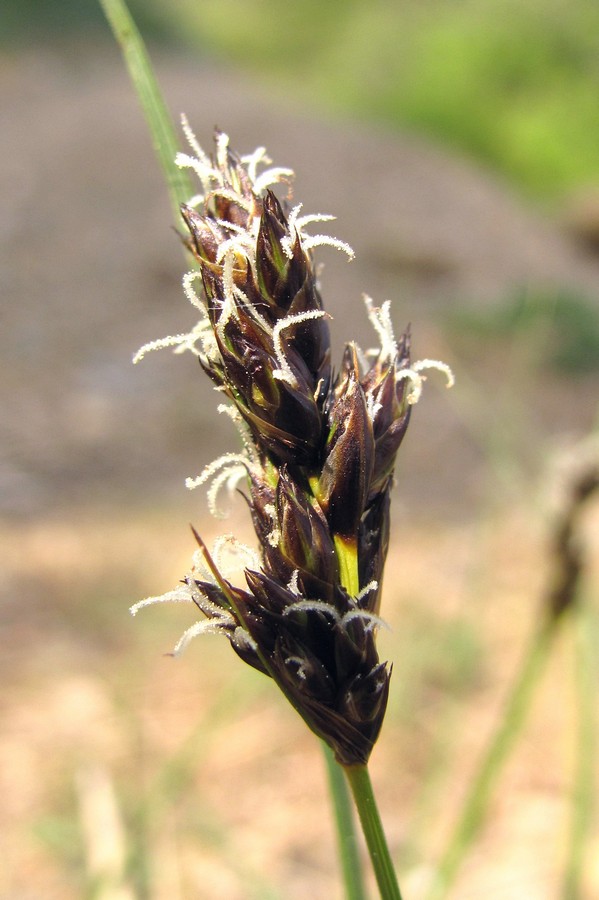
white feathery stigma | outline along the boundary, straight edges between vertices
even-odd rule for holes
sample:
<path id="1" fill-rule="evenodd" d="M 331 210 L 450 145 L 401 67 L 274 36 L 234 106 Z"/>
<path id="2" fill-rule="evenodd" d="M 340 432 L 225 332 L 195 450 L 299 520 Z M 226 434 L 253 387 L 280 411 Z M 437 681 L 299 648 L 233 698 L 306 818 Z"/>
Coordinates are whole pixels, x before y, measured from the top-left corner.
<path id="1" fill-rule="evenodd" d="M 328 244 L 347 253 L 351 260 L 355 256 L 354 252 L 348 244 L 335 238 L 323 235 L 312 236 L 304 234 L 303 229 L 308 225 L 315 222 L 333 221 L 336 217 L 331 215 L 318 213 L 299 216 L 302 206 L 301 202 L 293 208 L 288 217 L 288 234 L 281 238 L 281 245 L 285 254 L 290 260 L 293 256 L 294 234 L 300 238 L 304 250 L 308 250 L 312 246 L 323 244 Z"/>
<path id="2" fill-rule="evenodd" d="M 288 665 L 293 664 L 297 665 L 297 669 L 296 673 L 297 677 L 302 680 L 306 680 L 306 669 L 308 665 L 308 661 L 296 655 L 291 655 L 285 659 L 285 664 Z"/>
<path id="3" fill-rule="evenodd" d="M 192 490 L 204 484 L 212 478 L 213 480 L 207 494 L 210 512 L 217 518 L 223 518 L 227 515 L 218 509 L 217 502 L 218 493 L 225 484 L 230 493 L 233 493 L 239 480 L 253 470 L 253 463 L 245 454 L 237 453 L 225 453 L 206 466 L 200 475 L 194 478 L 187 478 L 185 482 L 187 489 Z"/>
<path id="4" fill-rule="evenodd" d="M 233 617 L 227 614 L 227 617 L 224 616 L 218 619 L 204 619 L 197 622 L 186 630 L 180 638 L 173 649 L 172 655 L 176 657 L 180 655 L 194 637 L 204 634 L 215 634 L 228 636 L 228 633 L 234 625 L 234 621 Z"/>
<path id="5" fill-rule="evenodd" d="M 205 318 L 198 321 L 191 332 L 168 336 L 144 344 L 133 356 L 133 364 L 140 362 L 149 352 L 170 347 L 174 348 L 174 353 L 179 354 L 189 350 L 199 357 L 203 355 L 209 358 L 213 358 L 217 348 L 210 322 Z M 199 341 L 202 345 L 201 353 L 196 345 Z"/>
<path id="6" fill-rule="evenodd" d="M 326 235 L 321 234 L 317 235 L 302 237 L 302 249 L 309 250 L 318 246 L 330 246 L 343 252 L 348 256 L 349 260 L 354 259 L 355 255 L 354 251 L 348 243 L 333 237 Z"/>
<path id="7" fill-rule="evenodd" d="M 185 113 L 181 113 L 180 118 L 182 129 L 187 140 L 196 157 L 207 165 L 209 164 L 209 160 L 202 149 L 192 129 Z"/>
<path id="8" fill-rule="evenodd" d="M 377 590 L 379 586 L 377 580 L 373 580 L 364 586 L 354 598 L 358 604 L 370 593 Z"/>
<path id="9" fill-rule="evenodd" d="M 227 568 L 225 554 L 228 553 L 236 559 L 240 560 L 243 567 L 255 570 L 259 570 L 261 566 L 261 560 L 256 550 L 240 541 L 232 534 L 227 534 L 219 536 L 215 539 L 213 547 L 212 554 L 215 564 L 220 571 L 226 572 Z"/>
<path id="10" fill-rule="evenodd" d="M 381 307 L 375 307 L 372 299 L 367 295 L 363 295 L 369 319 L 379 337 L 381 347 L 379 351 L 368 350 L 366 356 L 376 355 L 386 362 L 391 363 L 397 358 L 398 346 L 395 337 L 391 315 L 391 306 L 390 301 L 385 301 Z M 441 361 L 429 359 L 423 359 L 398 370 L 395 375 L 396 381 L 407 380 L 411 383 L 406 399 L 409 406 L 417 403 L 421 396 L 426 376 L 421 374 L 424 370 L 435 369 L 446 375 L 448 389 L 452 387 L 455 381 L 453 373 L 450 367 Z M 375 403 L 373 398 L 368 398 L 369 405 L 368 410 L 372 422 L 380 406 Z"/>
<path id="11" fill-rule="evenodd" d="M 300 596 L 300 592 L 298 582 L 299 573 L 299 569 L 294 569 L 290 579 L 288 583 L 287 587 L 290 592 L 296 596 Z"/>
<path id="12" fill-rule="evenodd" d="M 241 626 L 237 626 L 234 631 L 232 636 L 230 637 L 231 643 L 240 648 L 248 647 L 254 650 L 258 650 L 258 645 L 246 629 Z"/>
<path id="13" fill-rule="evenodd" d="M 199 607 L 206 617 L 186 629 L 173 649 L 172 656 L 178 656 L 196 636 L 206 634 L 215 634 L 227 636 L 236 646 L 249 646 L 255 648 L 255 643 L 251 637 L 237 622 L 229 611 L 213 602 L 198 589 L 193 574 L 186 577 L 185 583 L 162 595 L 148 598 L 133 605 L 130 610 L 132 615 L 136 615 L 139 610 L 153 604 L 168 602 L 193 602 Z M 215 542 L 214 552 L 216 557 L 221 553 L 225 542 L 234 545 L 234 551 L 247 554 L 248 558 L 255 559 L 255 552 L 226 535 L 219 543 Z M 198 561 L 194 553 L 194 570 Z M 206 569 L 203 563 L 199 568 Z"/>
<path id="14" fill-rule="evenodd" d="M 331 604 L 324 601 L 316 600 L 300 600 L 287 606 L 282 614 L 286 616 L 298 611 L 312 611 L 319 612 L 323 614 L 331 616 L 334 621 L 340 621 L 340 617 L 338 611 Z"/>
<path id="15" fill-rule="evenodd" d="M 216 137 L 216 152 L 218 168 L 222 171 L 226 171 L 228 166 L 229 136 L 223 132 L 217 132 Z"/>
<path id="16" fill-rule="evenodd" d="M 264 512 L 270 517 L 272 526 L 271 530 L 267 536 L 267 541 L 272 548 L 277 547 L 281 538 L 281 533 L 277 523 L 277 513 L 275 505 L 267 502 L 264 506 Z"/>
<path id="17" fill-rule="evenodd" d="M 274 378 L 288 383 L 295 387 L 298 383 L 285 355 L 285 351 L 281 337 L 281 332 L 292 325 L 310 320 L 324 317 L 329 315 L 323 310 L 309 310 L 309 311 L 285 317 L 277 322 L 273 330 L 273 343 L 276 357 L 279 364 L 279 368 L 272 371 Z"/>
<path id="18" fill-rule="evenodd" d="M 276 183 L 279 183 L 287 179 L 293 178 L 294 172 L 292 169 L 284 167 L 274 167 L 263 171 L 253 182 L 253 190 L 258 196 L 268 187 Z"/>
<path id="19" fill-rule="evenodd" d="M 134 355 L 132 360 L 134 365 L 141 361 L 147 353 L 158 349 L 162 349 L 168 347 L 178 346 L 187 341 L 189 337 L 188 333 L 169 336 L 151 341 L 143 345 Z"/>
<path id="20" fill-rule="evenodd" d="M 172 590 L 168 591 L 161 595 L 153 596 L 147 598 L 136 603 L 130 607 L 130 612 L 133 617 L 142 609 L 148 606 L 163 603 L 169 603 L 173 602 L 178 603 L 193 603 L 193 596 L 186 582 Z"/>
<path id="21" fill-rule="evenodd" d="M 209 510 L 214 517 L 219 519 L 227 518 L 230 510 L 222 509 L 218 506 L 218 495 L 225 485 L 230 498 L 232 498 L 234 492 L 240 480 L 247 475 L 247 471 L 245 467 L 241 466 L 233 466 L 222 470 L 219 474 L 215 476 L 207 492 L 207 498 Z"/>
<path id="22" fill-rule="evenodd" d="M 416 361 L 411 367 L 418 373 L 426 369 L 435 369 L 446 375 L 446 386 L 448 389 L 454 386 L 455 382 L 455 378 L 450 366 L 440 360 L 426 359 Z"/>
<path id="23" fill-rule="evenodd" d="M 422 371 L 428 369 L 435 369 L 446 375 L 446 387 L 449 389 L 455 384 L 455 379 L 451 368 L 446 364 L 438 360 L 424 359 L 414 363 L 409 367 L 399 370 L 396 374 L 396 381 L 407 379 L 411 384 L 407 397 L 407 403 L 412 406 L 418 402 L 422 394 L 423 386 L 426 376 L 421 374 Z"/>
<path id="24" fill-rule="evenodd" d="M 368 317 L 380 340 L 380 355 L 383 360 L 393 361 L 396 357 L 398 349 L 391 318 L 390 310 L 391 306 L 390 301 L 385 301 L 381 307 L 376 307 L 372 298 L 365 294 L 363 296 L 367 311 Z"/>
<path id="25" fill-rule="evenodd" d="M 204 188 L 205 193 L 208 193 L 212 179 L 218 178 L 219 173 L 208 163 L 186 153 L 178 152 L 175 157 L 175 163 L 178 168 L 189 168 L 193 170 L 200 180 Z M 193 200 L 199 200 L 201 197 L 194 197 Z M 201 195 L 202 200 L 206 197 Z"/>
<path id="26" fill-rule="evenodd" d="M 387 622 L 379 616 L 366 610 L 357 609 L 355 610 L 350 610 L 342 616 L 339 624 L 344 627 L 349 622 L 355 619 L 362 621 L 366 630 L 369 631 L 379 627 L 383 627 L 389 630 L 389 626 Z"/>
<path id="27" fill-rule="evenodd" d="M 225 403 L 217 405 L 217 412 L 227 416 L 232 420 L 237 430 L 248 458 L 254 465 L 259 465 L 259 460 L 257 452 L 252 439 L 250 430 L 237 407 L 229 403 Z"/>
<path id="28" fill-rule="evenodd" d="M 184 293 L 191 305 L 198 309 L 201 313 L 203 318 L 207 318 L 207 314 L 205 304 L 199 298 L 194 289 L 193 285 L 196 280 L 201 280 L 202 276 L 201 272 L 197 270 L 191 270 L 184 274 L 182 282 Z"/>
<path id="29" fill-rule="evenodd" d="M 351 621 L 356 619 L 362 621 L 367 631 L 377 627 L 382 627 L 389 628 L 388 624 L 379 616 L 371 612 L 357 608 L 353 608 L 341 616 L 336 608 L 332 605 L 324 601 L 316 600 L 300 600 L 287 606 L 283 613 L 284 617 L 290 615 L 297 611 L 318 612 L 331 617 L 340 627 L 344 627 Z"/>
<path id="30" fill-rule="evenodd" d="M 241 156 L 241 163 L 245 166 L 249 178 L 252 184 L 255 183 L 257 176 L 257 166 L 262 163 L 267 166 L 271 164 L 272 160 L 267 156 L 265 147 L 259 146 L 251 153 Z"/>

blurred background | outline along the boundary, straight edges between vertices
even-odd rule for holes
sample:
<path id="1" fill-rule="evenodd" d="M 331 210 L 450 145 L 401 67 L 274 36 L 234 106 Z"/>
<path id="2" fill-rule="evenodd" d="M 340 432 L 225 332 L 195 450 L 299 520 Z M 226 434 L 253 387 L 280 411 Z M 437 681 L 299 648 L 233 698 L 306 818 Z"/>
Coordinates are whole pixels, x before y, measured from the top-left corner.
<path id="1" fill-rule="evenodd" d="M 168 198 L 132 87 L 98 5 L 90 0 L 5 0 L 0 10 L 0 272 L 2 300 L 0 510 L 2 535 L 0 697 L 0 898 L 212 898 L 286 900 L 341 897 L 320 754 L 313 738 L 266 680 L 240 663 L 225 643 L 206 636 L 177 660 L 165 656 L 194 617 L 189 609 L 155 607 L 132 621 L 127 609 L 135 600 L 170 589 L 187 569 L 192 548 L 189 521 L 208 539 L 226 530 L 252 541 L 243 502 L 235 502 L 225 524 L 208 518 L 204 497 L 182 484 L 237 440 L 196 360 L 161 351 L 132 368 L 131 355 L 148 340 L 188 330 L 195 318 L 179 287 L 186 263 L 172 225 Z M 215 127 L 226 130 L 239 153 L 265 144 L 274 162 L 296 170 L 295 197 L 307 211 L 336 214 L 331 233 L 353 245 L 355 261 L 324 247 L 316 255 L 338 355 L 346 339 L 373 343 L 360 296 L 392 300 L 397 331 L 411 323 L 416 357 L 440 358 L 452 365 L 458 384 L 450 393 L 432 372 L 400 455 L 384 613 L 393 630 L 380 636 L 382 656 L 395 662 L 389 713 L 371 766 L 391 844 L 408 898 L 421 898 L 538 618 L 551 576 L 550 539 L 566 468 L 596 427 L 599 378 L 599 7 L 594 0 L 404 0 L 397 2 L 282 0 L 130 0 L 174 118 L 185 111 L 207 150 Z M 599 896 L 599 832 L 596 818 L 588 821 L 579 893 L 564 894 L 578 729 L 575 633 L 564 627 L 535 695 L 522 737 L 494 793 L 487 820 L 450 897 L 540 898 Z M 597 608 L 599 510 L 595 501 L 580 520 L 588 558 L 581 592 Z"/>

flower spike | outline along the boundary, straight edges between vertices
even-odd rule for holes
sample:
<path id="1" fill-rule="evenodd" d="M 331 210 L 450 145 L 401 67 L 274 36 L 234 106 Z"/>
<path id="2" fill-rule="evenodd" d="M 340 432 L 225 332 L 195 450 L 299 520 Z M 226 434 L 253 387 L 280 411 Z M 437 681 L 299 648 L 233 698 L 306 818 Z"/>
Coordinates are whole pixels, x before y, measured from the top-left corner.
<path id="1" fill-rule="evenodd" d="M 426 369 L 440 369 L 451 386 L 454 379 L 447 365 L 430 359 L 410 363 L 410 331 L 396 338 L 388 300 L 379 308 L 366 296 L 367 313 L 381 346 L 365 353 L 348 343 L 338 375 L 332 372 L 328 314 L 324 311 L 312 260 L 312 250 L 327 243 L 353 257 L 347 243 L 323 234 L 310 235 L 305 228 L 333 217 L 320 214 L 301 214 L 301 203 L 291 208 L 277 199 L 271 187 L 292 178 L 292 170 L 272 165 L 263 147 L 240 158 L 231 149 L 227 135 L 217 132 L 213 156 L 203 152 L 186 118 L 181 122 L 191 153 L 177 155 L 177 164 L 193 171 L 200 181 L 199 193 L 180 209 L 188 234 L 184 241 L 199 268 L 183 276 L 185 297 L 200 313 L 200 322 L 190 331 L 144 345 L 135 360 L 160 347 L 192 350 L 227 403 L 218 407 L 231 416 L 241 435 L 242 449 L 219 457 L 186 485 L 191 488 L 207 484 L 210 509 L 217 516 L 219 490 L 240 485 L 248 504 L 259 546 L 258 554 L 226 535 L 215 543 L 212 555 L 194 528 L 199 554 L 181 586 L 161 597 L 144 600 L 132 607 L 132 613 L 156 602 L 192 602 L 205 617 L 188 628 L 174 648 L 177 655 L 197 634 L 222 633 L 243 661 L 271 677 L 312 730 L 330 746 L 340 764 L 351 766 L 366 763 L 384 720 L 391 668 L 378 660 L 376 631 L 386 624 L 379 614 L 384 564 L 389 542 L 390 496 L 397 453 L 407 429 L 412 408 L 421 395 Z M 235 586 L 223 572 L 228 547 L 244 567 L 245 586 Z"/>

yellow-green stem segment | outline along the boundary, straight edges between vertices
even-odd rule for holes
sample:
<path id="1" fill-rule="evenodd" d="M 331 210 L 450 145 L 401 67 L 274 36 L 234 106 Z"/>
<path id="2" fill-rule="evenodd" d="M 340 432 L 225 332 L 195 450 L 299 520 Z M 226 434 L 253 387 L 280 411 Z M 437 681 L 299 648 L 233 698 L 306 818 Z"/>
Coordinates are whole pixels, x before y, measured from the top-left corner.
<path id="1" fill-rule="evenodd" d="M 358 559 L 358 552 L 357 539 L 353 537 L 349 538 L 338 535 L 334 535 L 334 543 L 340 571 L 340 579 L 342 585 L 351 597 L 356 597 L 360 592 Z"/>

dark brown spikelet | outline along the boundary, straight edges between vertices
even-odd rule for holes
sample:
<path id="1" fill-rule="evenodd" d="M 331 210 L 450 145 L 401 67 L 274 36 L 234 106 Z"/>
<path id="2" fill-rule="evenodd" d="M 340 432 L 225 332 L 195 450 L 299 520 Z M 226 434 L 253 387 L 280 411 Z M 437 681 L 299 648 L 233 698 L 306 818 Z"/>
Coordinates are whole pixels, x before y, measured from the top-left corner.
<path id="1" fill-rule="evenodd" d="M 209 621 L 206 628 L 224 633 L 241 659 L 270 676 L 314 732 L 327 742 L 342 765 L 365 764 L 379 733 L 388 697 L 390 668 L 378 658 L 375 640 L 383 571 L 389 540 L 390 493 L 396 455 L 407 428 L 411 404 L 422 379 L 410 366 L 410 334 L 394 339 L 387 304 L 378 310 L 368 301 L 369 316 L 381 340 L 381 349 L 368 357 L 351 344 L 346 348 L 338 377 L 332 378 L 329 328 L 313 267 L 310 246 L 326 242 L 349 249 L 334 239 L 312 238 L 303 231 L 308 222 L 281 204 L 267 184 L 288 176 L 285 169 L 256 175 L 256 155 L 243 162 L 230 152 L 225 136 L 218 134 L 214 160 L 203 155 L 192 164 L 203 181 L 203 209 L 182 206 L 182 217 L 189 233 L 186 244 L 199 266 L 205 315 L 193 338 L 204 370 L 230 402 L 244 437 L 244 454 L 229 454 L 208 468 L 207 475 L 218 473 L 219 485 L 240 470 L 246 473 L 247 498 L 260 548 L 260 564 L 246 567 L 246 587 L 234 587 L 223 575 L 198 536 L 208 570 L 188 576 L 185 589 Z"/>

